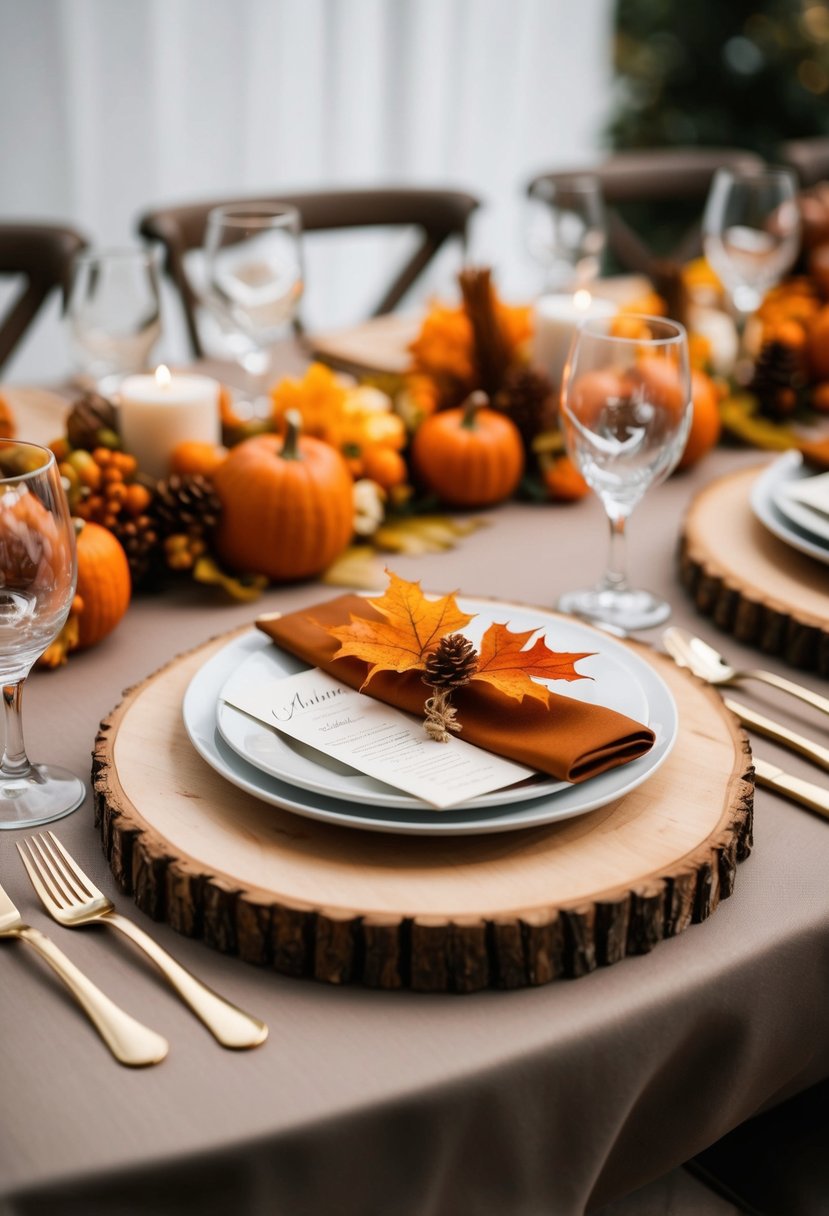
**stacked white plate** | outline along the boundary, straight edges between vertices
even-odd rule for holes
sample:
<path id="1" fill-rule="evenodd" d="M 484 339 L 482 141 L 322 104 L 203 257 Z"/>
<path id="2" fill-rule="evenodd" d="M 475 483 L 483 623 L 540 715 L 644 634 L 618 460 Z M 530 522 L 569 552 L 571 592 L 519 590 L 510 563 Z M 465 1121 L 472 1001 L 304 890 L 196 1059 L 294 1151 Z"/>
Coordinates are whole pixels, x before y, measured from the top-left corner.
<path id="1" fill-rule="evenodd" d="M 508 622 L 513 630 L 542 629 L 550 648 L 563 652 L 597 652 L 579 662 L 578 670 L 591 678 L 574 682 L 550 681 L 550 689 L 586 702 L 607 706 L 651 727 L 657 737 L 653 749 L 639 759 L 575 785 L 541 774 L 528 781 L 443 811 L 350 768 L 322 753 L 286 737 L 223 701 L 224 692 L 234 685 L 269 682 L 302 670 L 305 664 L 276 647 L 262 632 L 253 631 L 229 642 L 198 671 L 184 696 L 183 719 L 189 738 L 203 759 L 225 779 L 265 802 L 305 817 L 352 828 L 418 835 L 457 835 L 498 832 L 537 826 L 582 814 L 617 800 L 651 776 L 667 757 L 675 740 L 678 722 L 675 701 L 664 682 L 644 659 L 621 643 L 578 622 L 526 607 L 460 598 L 463 611 L 478 614 L 464 632 L 476 644 L 491 621 Z"/>
<path id="2" fill-rule="evenodd" d="M 799 452 L 790 451 L 773 461 L 756 480 L 752 490 L 751 503 L 754 514 L 767 529 L 790 546 L 824 563 L 829 565 L 829 473 L 816 474 L 807 466 Z"/>

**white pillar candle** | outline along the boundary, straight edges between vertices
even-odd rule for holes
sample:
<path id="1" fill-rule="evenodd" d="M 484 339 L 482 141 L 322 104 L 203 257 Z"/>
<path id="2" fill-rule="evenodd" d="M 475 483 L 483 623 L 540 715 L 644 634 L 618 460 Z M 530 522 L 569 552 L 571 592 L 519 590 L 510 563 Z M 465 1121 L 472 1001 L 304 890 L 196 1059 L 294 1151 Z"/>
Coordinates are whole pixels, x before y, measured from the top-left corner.
<path id="1" fill-rule="evenodd" d="M 124 450 L 136 457 L 140 471 L 158 479 L 169 475 L 170 458 L 174 448 L 183 441 L 198 441 L 217 444 L 221 441 L 218 382 L 203 375 L 172 373 L 162 364 L 153 375 L 135 375 L 124 378 L 119 389 L 119 424 Z"/>
<path id="2" fill-rule="evenodd" d="M 532 361 L 535 366 L 548 374 L 556 390 L 560 389 L 563 371 L 573 336 L 581 323 L 588 319 L 614 317 L 618 312 L 618 305 L 609 300 L 593 297 L 587 290 L 579 290 L 574 295 L 553 294 L 540 297 L 535 304 L 532 352 Z"/>

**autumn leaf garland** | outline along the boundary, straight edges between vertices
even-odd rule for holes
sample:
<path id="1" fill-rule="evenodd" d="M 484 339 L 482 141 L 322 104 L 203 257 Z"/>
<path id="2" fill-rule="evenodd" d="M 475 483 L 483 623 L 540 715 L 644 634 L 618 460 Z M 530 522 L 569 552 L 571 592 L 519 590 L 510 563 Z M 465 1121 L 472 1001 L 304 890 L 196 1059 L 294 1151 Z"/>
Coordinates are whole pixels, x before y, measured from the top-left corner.
<path id="1" fill-rule="evenodd" d="M 521 701 L 526 695 L 546 703 L 548 690 L 537 679 L 575 680 L 589 678 L 576 671 L 575 664 L 593 653 L 554 652 L 540 636 L 528 647 L 537 629 L 512 632 L 505 623 L 493 622 L 484 633 L 478 653 L 460 633 L 475 617 L 459 608 L 454 593 L 428 600 L 417 582 L 409 582 L 388 571 L 390 583 L 383 595 L 366 601 L 381 615 L 380 621 L 352 615 L 349 624 L 333 627 L 329 631 L 341 644 L 334 657 L 355 657 L 370 665 L 363 690 L 378 672 L 421 670 L 432 692 L 425 705 L 427 730 L 431 737 L 446 742 L 450 732 L 462 729 L 450 700 L 453 689 L 475 681 L 486 682 L 508 697 Z"/>

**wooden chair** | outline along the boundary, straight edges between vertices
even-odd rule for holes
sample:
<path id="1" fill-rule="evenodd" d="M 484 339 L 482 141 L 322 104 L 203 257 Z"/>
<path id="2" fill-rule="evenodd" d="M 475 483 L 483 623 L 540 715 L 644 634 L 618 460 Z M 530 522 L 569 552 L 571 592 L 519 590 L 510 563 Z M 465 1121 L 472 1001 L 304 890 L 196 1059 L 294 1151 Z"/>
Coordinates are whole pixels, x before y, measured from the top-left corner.
<path id="1" fill-rule="evenodd" d="M 208 213 L 212 208 L 223 205 L 253 202 L 293 205 L 300 211 L 304 232 L 372 227 L 415 227 L 422 231 L 423 241 L 391 282 L 371 315 L 378 316 L 392 311 L 447 240 L 457 237 L 465 246 L 470 218 L 479 205 L 479 199 L 464 192 L 412 188 L 399 189 L 353 190 L 222 199 L 153 210 L 139 220 L 139 232 L 144 238 L 160 242 L 165 248 L 165 267 L 181 298 L 193 353 L 201 357 L 203 352 L 196 321 L 198 298 L 186 273 L 185 258 L 187 253 L 203 246 Z"/>
<path id="2" fill-rule="evenodd" d="M 713 176 L 720 167 L 751 169 L 762 165 L 762 159 L 751 152 L 730 148 L 701 148 L 689 147 L 638 150 L 616 152 L 596 167 L 543 173 L 533 178 L 526 188 L 529 196 L 543 193 L 544 183 L 562 184 L 587 174 L 598 178 L 606 207 L 608 252 L 619 270 L 650 275 L 656 261 L 685 262 L 701 252 L 700 219 Z M 659 204 L 669 217 L 678 214 L 683 223 L 679 238 L 673 241 L 670 248 L 655 251 L 632 226 L 630 214 L 636 204 Z"/>
<path id="3" fill-rule="evenodd" d="M 829 1133 L 829 1081 L 824 1081 L 768 1111 L 749 1120 L 686 1163 L 686 1169 L 747 1216 L 825 1216 L 829 1210 L 829 1155 L 826 1150 Z"/>
<path id="4" fill-rule="evenodd" d="M 85 237 L 70 227 L 25 223 L 0 223 L 0 275 L 22 277 L 27 281 L 25 287 L 0 323 L 0 370 L 5 365 L 52 290 L 58 288 L 65 293 L 73 259 L 87 244 Z"/>
<path id="5" fill-rule="evenodd" d="M 802 186 L 809 187 L 821 181 L 829 181 L 829 136 L 805 138 L 784 143 L 781 150 L 781 161 L 795 170 Z"/>

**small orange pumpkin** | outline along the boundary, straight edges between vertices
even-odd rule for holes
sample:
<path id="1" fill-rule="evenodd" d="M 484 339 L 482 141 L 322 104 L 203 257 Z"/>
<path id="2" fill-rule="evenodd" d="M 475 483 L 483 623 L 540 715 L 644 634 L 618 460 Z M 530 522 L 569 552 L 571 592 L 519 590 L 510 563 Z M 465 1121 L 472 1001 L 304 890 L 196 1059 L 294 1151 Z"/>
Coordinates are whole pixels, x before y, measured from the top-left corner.
<path id="1" fill-rule="evenodd" d="M 125 552 L 117 538 L 106 528 L 88 520 L 83 525 L 77 537 L 77 554 L 78 566 L 77 597 L 83 602 L 79 617 L 77 649 L 84 649 L 99 642 L 113 630 L 126 613 L 131 597 L 131 580 L 129 566 Z"/>
<path id="2" fill-rule="evenodd" d="M 473 392 L 461 407 L 438 412 L 424 419 L 414 436 L 411 451 L 413 465 L 421 481 L 447 505 L 467 508 L 493 505 L 511 496 L 519 484 L 524 468 L 524 453 L 520 434 L 514 423 L 501 413 L 487 408 L 488 398 L 483 392 Z"/>
<path id="3" fill-rule="evenodd" d="M 216 536 L 216 554 L 228 568 L 241 573 L 262 574 L 275 582 L 307 578 L 324 570 L 346 547 L 353 534 L 353 482 L 344 459 L 336 449 L 317 439 L 300 434 L 301 418 L 295 410 L 286 414 L 287 431 L 284 438 L 271 434 L 255 436 L 240 443 L 214 473 L 213 484 L 223 508 Z"/>

